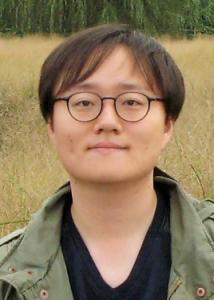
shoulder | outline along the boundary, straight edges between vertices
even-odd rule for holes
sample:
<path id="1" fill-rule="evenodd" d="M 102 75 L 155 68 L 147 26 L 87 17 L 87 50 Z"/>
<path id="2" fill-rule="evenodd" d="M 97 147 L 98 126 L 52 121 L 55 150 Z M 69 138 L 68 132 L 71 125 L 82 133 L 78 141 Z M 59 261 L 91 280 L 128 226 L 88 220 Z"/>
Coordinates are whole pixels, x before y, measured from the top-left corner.
<path id="1" fill-rule="evenodd" d="M 202 220 L 202 221 L 206 221 L 208 219 L 213 219 L 214 221 L 214 200 L 210 199 L 207 199 L 203 200 L 198 200 L 193 202 L 194 206 L 196 210 L 200 216 Z"/>
<path id="2" fill-rule="evenodd" d="M 183 212 L 187 207 L 192 208 L 188 210 L 190 215 L 187 214 L 188 218 L 195 217 L 199 217 L 199 225 L 200 223 L 214 249 L 214 200 L 210 199 L 203 200 L 199 200 L 195 198 L 190 194 L 186 192 L 183 188 L 177 181 L 167 174 L 160 169 L 156 168 L 154 173 L 156 182 L 161 183 L 164 187 L 164 189 L 168 191 L 178 201 L 172 201 L 178 203 L 179 203 L 179 207 L 183 206 Z M 178 206 L 176 206 L 176 212 L 178 212 Z"/>
<path id="3" fill-rule="evenodd" d="M 0 239 L 0 265 L 1 263 L 1 262 L 7 255 L 15 246 L 18 241 L 22 236 L 25 230 L 25 228 L 23 228 L 15 231 Z"/>

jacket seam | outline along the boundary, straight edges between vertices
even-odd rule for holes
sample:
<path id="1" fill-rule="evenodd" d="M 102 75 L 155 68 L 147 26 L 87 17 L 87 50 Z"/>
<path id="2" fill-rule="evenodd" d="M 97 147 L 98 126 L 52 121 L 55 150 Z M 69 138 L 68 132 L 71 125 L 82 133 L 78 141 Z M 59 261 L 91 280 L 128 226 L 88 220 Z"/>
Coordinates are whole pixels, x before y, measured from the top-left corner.
<path id="1" fill-rule="evenodd" d="M 174 294 L 181 284 L 183 284 L 182 276 L 175 270 L 174 266 L 172 266 L 170 267 L 174 270 L 174 274 L 175 273 L 177 278 L 174 278 L 176 279 L 172 282 L 171 287 L 169 286 L 168 294 L 167 299 L 168 300 L 170 300 L 173 294 Z"/>

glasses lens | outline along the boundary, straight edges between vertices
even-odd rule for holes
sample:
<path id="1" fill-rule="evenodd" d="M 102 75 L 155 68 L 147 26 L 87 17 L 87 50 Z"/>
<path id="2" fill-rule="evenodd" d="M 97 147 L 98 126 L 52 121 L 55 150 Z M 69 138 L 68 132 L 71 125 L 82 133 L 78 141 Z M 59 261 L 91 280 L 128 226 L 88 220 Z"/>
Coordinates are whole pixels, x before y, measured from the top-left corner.
<path id="1" fill-rule="evenodd" d="M 88 121 L 92 120 L 97 117 L 101 109 L 101 107 L 102 103 L 100 97 L 92 93 L 77 93 L 73 95 L 72 95 L 69 100 L 69 110 L 72 116 L 76 119 L 80 121 Z"/>
<path id="2" fill-rule="evenodd" d="M 144 117 L 147 113 L 149 108 L 149 102 L 147 98 L 147 97 L 142 94 L 138 93 L 124 93 L 117 98 L 116 105 L 117 112 L 120 116 L 122 118 L 125 120 L 130 121 L 137 121 L 144 118 Z"/>

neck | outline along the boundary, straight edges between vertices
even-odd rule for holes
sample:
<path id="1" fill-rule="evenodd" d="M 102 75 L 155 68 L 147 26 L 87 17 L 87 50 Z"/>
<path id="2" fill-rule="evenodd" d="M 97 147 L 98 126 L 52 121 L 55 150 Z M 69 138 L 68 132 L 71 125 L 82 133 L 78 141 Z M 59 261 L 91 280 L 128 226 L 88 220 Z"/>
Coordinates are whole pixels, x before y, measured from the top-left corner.
<path id="1" fill-rule="evenodd" d="M 157 201 L 153 183 L 153 173 L 146 178 L 134 182 L 124 183 L 118 183 L 114 185 L 83 183 L 76 180 L 72 181 L 72 191 L 73 203 L 71 209 L 72 216 L 77 227 L 84 239 L 99 240 L 103 240 L 107 241 L 116 238 L 121 239 L 146 233 L 154 215 Z"/>

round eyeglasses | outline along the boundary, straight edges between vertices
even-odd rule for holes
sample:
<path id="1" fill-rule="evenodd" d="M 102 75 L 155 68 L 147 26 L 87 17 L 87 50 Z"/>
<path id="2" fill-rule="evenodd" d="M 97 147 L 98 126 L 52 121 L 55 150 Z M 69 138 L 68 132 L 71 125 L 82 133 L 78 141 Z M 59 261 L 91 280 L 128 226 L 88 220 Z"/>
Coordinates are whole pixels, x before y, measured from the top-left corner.
<path id="1" fill-rule="evenodd" d="M 149 111 L 150 107 L 152 101 L 163 101 L 164 99 L 157 97 L 153 98 L 146 95 L 142 93 L 136 92 L 125 92 L 120 94 L 116 97 L 100 97 L 98 94 L 90 92 L 77 92 L 67 97 L 59 97 L 54 99 L 54 102 L 59 101 L 66 101 L 68 110 L 71 116 L 76 120 L 82 122 L 86 122 L 94 120 L 101 114 L 104 100 L 114 100 L 114 104 L 115 110 L 118 116 L 124 120 L 130 122 L 136 122 L 141 120 L 145 118 Z"/>

